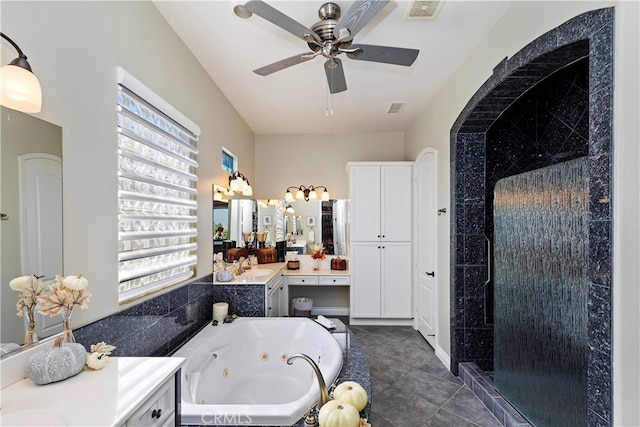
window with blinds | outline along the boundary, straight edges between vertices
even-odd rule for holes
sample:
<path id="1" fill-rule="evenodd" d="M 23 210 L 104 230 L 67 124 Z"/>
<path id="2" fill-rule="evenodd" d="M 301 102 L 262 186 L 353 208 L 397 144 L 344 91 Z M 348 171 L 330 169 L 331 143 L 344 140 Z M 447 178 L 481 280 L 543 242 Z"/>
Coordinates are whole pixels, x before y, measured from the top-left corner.
<path id="1" fill-rule="evenodd" d="M 197 140 L 200 132 L 197 126 L 124 70 L 119 67 L 117 94 L 118 126 L 118 218 L 119 302 L 126 301 L 185 280 L 193 276 L 197 260 L 197 186 Z"/>

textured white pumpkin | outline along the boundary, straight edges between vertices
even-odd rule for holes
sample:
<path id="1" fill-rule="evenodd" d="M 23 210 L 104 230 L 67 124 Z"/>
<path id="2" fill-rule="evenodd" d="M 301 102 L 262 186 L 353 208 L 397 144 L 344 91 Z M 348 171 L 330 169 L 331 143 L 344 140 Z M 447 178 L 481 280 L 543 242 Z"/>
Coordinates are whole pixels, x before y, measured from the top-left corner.
<path id="1" fill-rule="evenodd" d="M 367 404 L 368 398 L 366 390 L 358 383 L 353 381 L 346 381 L 339 384 L 334 390 L 333 395 L 334 399 L 351 404 L 359 411 L 363 410 Z"/>
<path id="2" fill-rule="evenodd" d="M 360 416 L 358 410 L 353 405 L 334 399 L 324 404 L 319 411 L 319 423 L 320 427 L 359 427 L 360 423 Z"/>
<path id="3" fill-rule="evenodd" d="M 30 276 L 26 275 L 22 276 L 12 279 L 9 283 L 10 288 L 15 291 L 21 291 L 25 284 L 29 282 L 33 277 L 34 276 Z"/>
<path id="4" fill-rule="evenodd" d="M 64 278 L 62 284 L 67 288 L 73 290 L 82 290 L 88 286 L 88 280 L 81 275 L 71 275 Z"/>
<path id="5" fill-rule="evenodd" d="M 26 371 L 29 377 L 34 383 L 42 385 L 64 380 L 77 374 L 83 370 L 87 357 L 87 353 L 83 345 L 76 343 L 67 343 L 57 347 L 50 348 L 37 352 L 28 359 L 26 366 Z"/>

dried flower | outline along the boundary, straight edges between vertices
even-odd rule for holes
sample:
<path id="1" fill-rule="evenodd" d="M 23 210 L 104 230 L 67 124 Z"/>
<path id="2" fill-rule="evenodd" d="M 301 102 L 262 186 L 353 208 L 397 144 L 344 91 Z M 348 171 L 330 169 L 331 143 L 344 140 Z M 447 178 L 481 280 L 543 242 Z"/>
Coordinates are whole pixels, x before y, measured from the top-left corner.
<path id="1" fill-rule="evenodd" d="M 66 279 L 59 275 L 56 275 L 56 279 L 50 287 L 51 293 L 46 295 L 42 295 L 38 296 L 38 303 L 42 306 L 39 310 L 40 314 L 54 316 L 59 314 L 65 309 L 70 313 L 73 309 L 74 305 L 78 305 L 83 309 L 88 308 L 88 304 L 91 294 L 84 289 L 75 290 L 66 287 L 64 283 Z M 87 284 L 86 279 L 83 279 Z"/>
<path id="2" fill-rule="evenodd" d="M 42 281 L 40 276 L 21 276 L 10 281 L 9 286 L 14 290 L 19 291 L 18 298 L 16 305 L 17 315 L 21 317 L 23 314 L 23 308 L 32 311 L 36 309 L 39 303 L 38 298 L 47 288 L 49 284 Z"/>
<path id="3" fill-rule="evenodd" d="M 325 255 L 328 251 L 324 248 L 322 243 L 316 243 L 318 244 L 314 244 L 310 245 L 310 247 L 312 252 L 311 257 L 314 259 L 325 259 Z"/>

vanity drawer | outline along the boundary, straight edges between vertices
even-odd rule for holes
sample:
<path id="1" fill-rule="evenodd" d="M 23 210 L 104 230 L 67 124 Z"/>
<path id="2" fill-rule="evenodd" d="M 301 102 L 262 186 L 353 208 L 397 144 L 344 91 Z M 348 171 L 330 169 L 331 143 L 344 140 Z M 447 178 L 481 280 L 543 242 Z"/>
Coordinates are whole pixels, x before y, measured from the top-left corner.
<path id="1" fill-rule="evenodd" d="M 146 401 L 140 407 L 126 422 L 126 427 L 141 427 L 146 426 L 159 427 L 173 424 L 175 420 L 175 391 L 174 378 L 172 377 L 167 382 Z M 170 424 L 166 423 L 171 420 Z"/>
<path id="2" fill-rule="evenodd" d="M 287 284 L 290 285 L 318 285 L 318 276 L 288 276 L 287 280 Z"/>
<path id="3" fill-rule="evenodd" d="M 350 277 L 348 276 L 320 276 L 319 279 L 319 284 L 322 285 L 337 285 L 342 286 L 351 284 L 350 283 Z"/>

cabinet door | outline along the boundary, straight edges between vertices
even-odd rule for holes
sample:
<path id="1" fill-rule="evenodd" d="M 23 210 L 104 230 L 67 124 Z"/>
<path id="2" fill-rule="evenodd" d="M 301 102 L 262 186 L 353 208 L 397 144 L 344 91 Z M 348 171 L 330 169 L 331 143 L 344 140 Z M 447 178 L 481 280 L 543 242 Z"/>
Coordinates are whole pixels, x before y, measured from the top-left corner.
<path id="1" fill-rule="evenodd" d="M 381 219 L 380 231 L 382 234 L 382 240 L 389 241 L 410 241 L 412 237 L 411 235 L 412 225 L 412 165 L 388 165 L 386 166 L 381 166 Z"/>
<path id="2" fill-rule="evenodd" d="M 351 215 L 350 222 L 351 230 L 350 241 L 376 241 L 380 239 L 380 165 L 370 165 L 362 166 L 358 166 L 352 166 L 349 168 L 350 190 L 350 203 Z"/>
<path id="3" fill-rule="evenodd" d="M 351 273 L 350 296 L 350 316 L 364 318 L 379 318 L 381 314 L 380 307 L 380 258 L 381 250 L 379 242 L 355 242 L 351 241 Z"/>
<path id="4" fill-rule="evenodd" d="M 411 246 L 411 242 L 382 242 L 382 266 L 381 273 L 382 277 L 381 290 L 381 317 L 386 318 L 412 318 L 412 277 Z"/>

